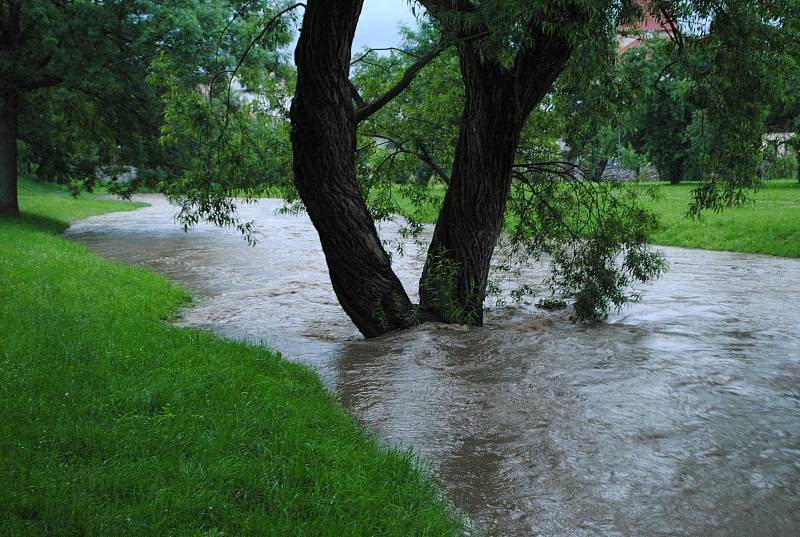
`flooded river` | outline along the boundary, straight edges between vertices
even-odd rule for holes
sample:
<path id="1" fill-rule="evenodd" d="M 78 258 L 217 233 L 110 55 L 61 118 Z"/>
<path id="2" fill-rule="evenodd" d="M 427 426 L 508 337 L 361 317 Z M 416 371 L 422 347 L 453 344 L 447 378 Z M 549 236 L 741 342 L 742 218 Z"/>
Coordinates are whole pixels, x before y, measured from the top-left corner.
<path id="1" fill-rule="evenodd" d="M 800 536 L 800 261 L 744 254 L 665 248 L 672 271 L 646 290 L 644 301 L 613 316 L 607 323 L 587 326 L 569 323 L 566 312 L 544 312 L 525 305 L 495 308 L 482 329 L 430 325 L 364 342 L 335 301 L 317 237 L 307 217 L 275 214 L 281 202 L 269 200 L 241 209 L 243 219 L 256 221 L 261 242 L 253 249 L 233 231 L 201 226 L 185 235 L 171 218 L 175 211 L 162 198 L 148 197 L 151 208 L 90 218 L 72 227 L 66 234 L 104 257 L 151 268 L 194 292 L 195 302 L 181 322 L 227 336 L 265 343 L 314 368 L 354 414 L 392 444 L 412 447 L 429 463 L 451 502 L 468 515 L 478 532 L 499 535 L 582 536 Z M 415 290 L 422 260 L 408 256 L 396 259 L 396 270 L 409 291 Z M 381 230 L 383 238 L 392 239 L 397 230 L 388 224 Z"/>

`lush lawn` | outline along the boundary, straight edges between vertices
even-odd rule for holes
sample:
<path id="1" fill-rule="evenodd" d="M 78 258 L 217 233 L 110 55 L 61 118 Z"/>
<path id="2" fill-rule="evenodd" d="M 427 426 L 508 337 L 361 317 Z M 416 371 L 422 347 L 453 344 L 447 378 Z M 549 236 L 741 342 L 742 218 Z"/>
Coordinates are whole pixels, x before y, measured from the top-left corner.
<path id="1" fill-rule="evenodd" d="M 184 292 L 152 273 L 103 260 L 52 233 L 72 219 L 131 205 L 83 198 L 76 199 L 27 183 L 20 202 L 27 216 L 20 221 L 0 219 L 0 502 L 0 535 L 108 536 L 112 535 L 173 536 L 308 535 L 454 535 L 461 527 L 437 493 L 429 476 L 418 468 L 411 454 L 384 449 L 337 404 L 311 371 L 262 348 L 220 339 L 206 332 L 176 328 L 166 321 L 187 298 Z"/>
<path id="2" fill-rule="evenodd" d="M 692 190 L 698 183 L 687 183 L 674 186 L 666 183 L 655 184 L 658 195 L 654 201 L 643 191 L 642 202 L 660 216 L 661 230 L 653 237 L 656 244 L 695 248 L 756 253 L 790 257 L 800 257 L 800 184 L 794 181 L 770 181 L 764 183 L 760 189 L 751 196 L 755 203 L 746 206 L 729 208 L 720 213 L 705 212 L 701 219 L 691 220 L 686 217 Z M 424 204 L 421 211 L 414 208 L 408 197 L 399 188 L 390 193 L 402 210 L 427 222 L 434 222 L 438 213 L 438 206 L 434 203 Z M 445 191 L 441 187 L 434 194 L 441 197 Z"/>
<path id="3" fill-rule="evenodd" d="M 70 222 L 96 214 L 100 214 L 114 211 L 129 210 L 144 206 L 144 204 L 124 201 L 114 201 L 100 200 L 95 196 L 83 194 L 76 198 L 71 195 L 63 188 L 50 184 L 41 183 L 30 180 L 21 180 L 19 186 L 19 202 L 26 222 L 37 225 L 53 232 L 59 232 L 66 228 Z"/>
<path id="4" fill-rule="evenodd" d="M 694 184 L 669 185 L 663 183 L 657 187 L 659 196 L 656 200 L 646 202 L 660 217 L 662 228 L 654 237 L 656 243 L 683 247 L 758 253 L 790 257 L 800 257 L 800 183 L 787 181 L 770 181 L 764 183 L 760 189 L 752 195 L 754 203 L 748 206 L 728 208 L 720 213 L 706 212 L 700 220 L 688 220 L 685 215 Z"/>

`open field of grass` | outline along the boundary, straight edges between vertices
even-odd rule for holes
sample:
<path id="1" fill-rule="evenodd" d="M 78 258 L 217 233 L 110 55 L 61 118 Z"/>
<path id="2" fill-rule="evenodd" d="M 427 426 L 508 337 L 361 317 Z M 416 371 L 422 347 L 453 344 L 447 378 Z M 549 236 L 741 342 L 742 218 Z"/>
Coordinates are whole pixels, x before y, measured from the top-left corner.
<path id="1" fill-rule="evenodd" d="M 800 184 L 793 181 L 770 181 L 764 183 L 759 190 L 752 195 L 753 203 L 746 206 L 728 208 L 720 213 L 705 212 L 700 220 L 689 220 L 685 217 L 692 190 L 698 185 L 690 183 L 677 185 L 658 184 L 659 197 L 654 201 L 645 201 L 646 205 L 650 207 L 659 215 L 662 228 L 654 237 L 657 244 L 706 249 L 756 253 L 790 257 L 800 257 Z"/>
<path id="2" fill-rule="evenodd" d="M 692 190 L 698 183 L 686 183 L 678 185 L 657 182 L 654 186 L 658 194 L 654 201 L 647 195 L 642 196 L 643 203 L 658 215 L 661 223 L 661 230 L 653 237 L 655 244 L 705 249 L 734 251 L 800 258 L 800 183 L 793 181 L 767 181 L 751 197 L 754 202 L 746 206 L 728 208 L 718 214 L 707 210 L 700 219 L 690 220 L 686 216 Z M 438 213 L 436 204 L 426 204 L 420 212 L 398 191 L 391 193 L 401 209 L 427 222 L 434 222 Z M 436 194 L 443 195 L 443 189 Z"/>
<path id="3" fill-rule="evenodd" d="M 132 207 L 130 203 L 100 201 L 84 196 L 76 200 L 54 189 L 27 183 L 22 185 L 23 220 L 0 219 L 0 440 L 0 535 L 110 536 L 381 535 L 456 535 L 461 526 L 411 454 L 383 448 L 339 406 L 311 371 L 263 348 L 224 340 L 205 332 L 178 328 L 166 322 L 187 299 L 186 293 L 154 274 L 101 259 L 83 247 L 54 235 L 71 220 L 95 213 Z"/>

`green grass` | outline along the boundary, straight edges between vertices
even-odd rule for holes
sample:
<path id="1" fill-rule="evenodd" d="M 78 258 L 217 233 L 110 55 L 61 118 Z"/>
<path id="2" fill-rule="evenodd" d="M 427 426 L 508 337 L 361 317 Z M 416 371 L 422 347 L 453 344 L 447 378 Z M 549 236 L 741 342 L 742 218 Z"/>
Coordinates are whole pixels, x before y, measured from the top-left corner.
<path id="1" fill-rule="evenodd" d="M 113 535 L 235 536 L 244 535 L 456 535 L 461 525 L 438 494 L 430 476 L 419 468 L 411 454 L 384 448 L 343 410 L 311 371 L 263 348 L 220 339 L 207 332 L 177 328 L 167 322 L 188 296 L 161 276 L 94 257 L 86 248 L 53 235 L 73 218 L 132 206 L 84 197 L 74 200 L 48 188 L 26 183 L 21 190 L 22 220 L 0 219 L 0 471 L 0 535 L 108 536 Z"/>
<path id="2" fill-rule="evenodd" d="M 746 206 L 727 208 L 719 214 L 707 210 L 699 220 L 687 220 L 686 213 L 692 190 L 698 185 L 690 183 L 677 185 L 660 184 L 656 187 L 660 196 L 654 201 L 647 201 L 646 205 L 653 209 L 660 217 L 662 228 L 653 238 L 656 244 L 695 248 L 754 253 L 791 257 L 800 257 L 800 183 L 787 181 L 770 181 L 765 183 L 752 196 L 754 203 Z"/>
<path id="3" fill-rule="evenodd" d="M 701 219 L 689 220 L 686 215 L 691 196 L 691 190 L 697 187 L 697 182 L 674 185 L 659 182 L 653 185 L 659 194 L 655 201 L 646 196 L 642 196 L 643 203 L 659 216 L 661 228 L 652 239 L 655 244 L 705 249 L 754 253 L 790 257 L 800 257 L 800 183 L 793 181 L 767 181 L 751 197 L 754 202 L 745 206 L 728 208 L 720 213 L 705 211 Z M 438 214 L 437 204 L 427 203 L 419 211 L 399 189 L 392 191 L 391 195 L 404 214 L 411 214 L 425 222 L 434 222 Z M 443 195 L 443 188 L 436 194 Z"/>
<path id="4" fill-rule="evenodd" d="M 29 223 L 52 232 L 61 232 L 72 222 L 92 215 L 125 210 L 132 210 L 147 205 L 121 200 L 117 201 L 101 200 L 90 194 L 83 194 L 74 198 L 65 188 L 55 185 L 24 179 L 19 182 L 19 200 L 24 220 Z"/>

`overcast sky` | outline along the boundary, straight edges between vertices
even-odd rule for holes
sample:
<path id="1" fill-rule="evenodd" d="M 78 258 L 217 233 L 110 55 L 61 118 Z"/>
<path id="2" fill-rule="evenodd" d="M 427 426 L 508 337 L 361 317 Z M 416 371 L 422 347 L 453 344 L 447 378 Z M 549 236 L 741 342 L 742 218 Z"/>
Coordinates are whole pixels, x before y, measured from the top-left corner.
<path id="1" fill-rule="evenodd" d="M 353 51 L 358 52 L 365 46 L 373 48 L 380 48 L 398 46 L 401 40 L 399 25 L 416 26 L 416 22 L 411 10 L 409 0 L 365 0 L 353 44 Z M 295 40 L 287 49 L 292 60 L 297 38 L 296 34 Z"/>
<path id="2" fill-rule="evenodd" d="M 365 0 L 361 15 L 358 24 L 353 46 L 353 51 L 359 51 L 365 46 L 376 48 L 395 46 L 399 45 L 401 38 L 398 29 L 401 24 L 412 26 L 416 25 L 408 0 Z"/>

